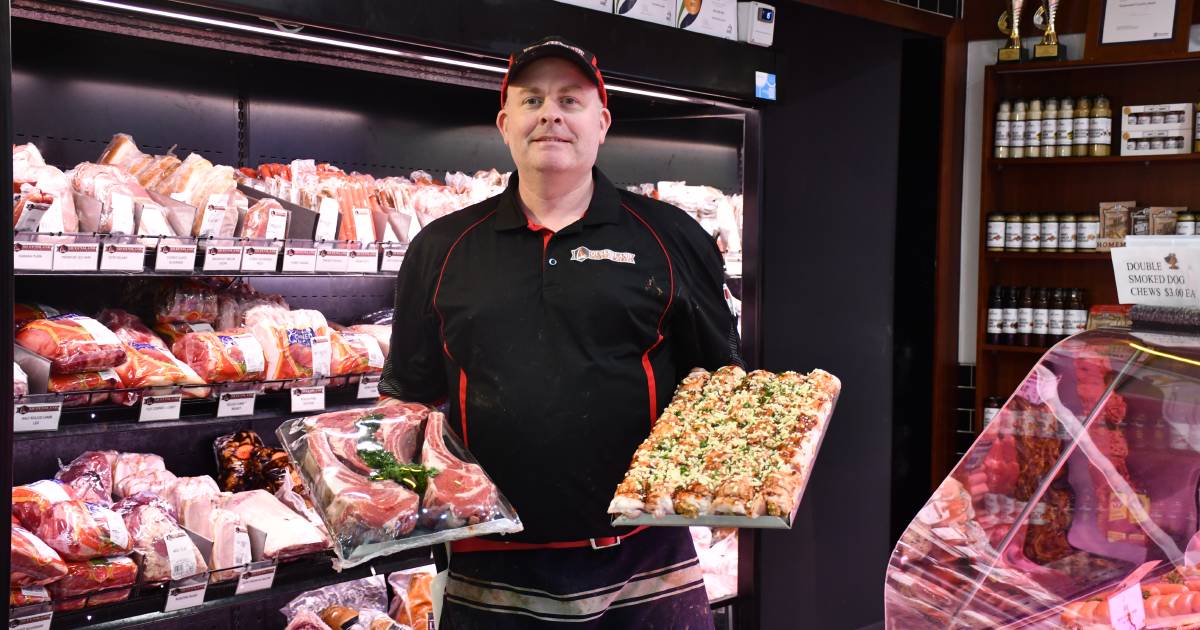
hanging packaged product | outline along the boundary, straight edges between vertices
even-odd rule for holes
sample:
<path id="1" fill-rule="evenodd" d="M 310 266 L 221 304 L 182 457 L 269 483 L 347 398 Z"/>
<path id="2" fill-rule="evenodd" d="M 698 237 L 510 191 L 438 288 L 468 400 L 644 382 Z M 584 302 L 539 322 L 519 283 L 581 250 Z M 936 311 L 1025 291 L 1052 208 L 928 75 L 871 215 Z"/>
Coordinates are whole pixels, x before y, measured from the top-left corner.
<path id="1" fill-rule="evenodd" d="M 523 529 L 515 512 L 489 478 L 446 427 L 445 416 L 422 405 L 390 401 L 377 406 L 288 420 L 276 432 L 293 461 L 299 462 L 301 475 L 334 541 L 334 548 L 343 569 L 396 551 L 480 535 L 517 532 Z"/>

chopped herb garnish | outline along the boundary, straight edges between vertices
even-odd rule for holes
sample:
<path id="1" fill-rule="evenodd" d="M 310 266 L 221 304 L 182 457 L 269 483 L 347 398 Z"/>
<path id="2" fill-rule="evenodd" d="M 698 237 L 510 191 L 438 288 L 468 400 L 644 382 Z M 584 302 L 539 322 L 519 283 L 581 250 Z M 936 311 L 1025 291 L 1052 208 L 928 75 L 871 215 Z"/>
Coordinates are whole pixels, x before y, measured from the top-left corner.
<path id="1" fill-rule="evenodd" d="M 373 469 L 370 479 L 375 480 L 391 480 L 404 485 L 418 494 L 423 494 L 427 486 L 428 480 L 439 473 L 436 469 L 413 463 L 403 464 L 397 461 L 394 455 L 386 450 L 370 448 L 359 448 L 357 452 L 359 456 L 365 464 Z"/>

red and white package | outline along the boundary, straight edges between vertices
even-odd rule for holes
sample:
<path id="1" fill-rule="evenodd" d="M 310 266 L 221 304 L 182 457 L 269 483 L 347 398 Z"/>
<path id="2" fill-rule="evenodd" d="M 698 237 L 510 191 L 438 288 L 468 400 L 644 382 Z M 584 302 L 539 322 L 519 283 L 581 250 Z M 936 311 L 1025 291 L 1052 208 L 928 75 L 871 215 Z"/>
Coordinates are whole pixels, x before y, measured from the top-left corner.
<path id="1" fill-rule="evenodd" d="M 176 357 L 191 367 L 201 379 L 208 383 L 237 382 L 261 380 L 264 376 L 266 365 L 263 348 L 255 336 L 239 328 L 231 331 L 190 333 L 181 337 L 174 343 L 172 350 Z"/>
<path id="2" fill-rule="evenodd" d="M 385 355 L 374 337 L 367 334 L 348 331 L 341 332 L 333 331 L 331 335 L 332 353 L 332 375 L 337 376 L 382 372 L 385 361 Z"/>
<path id="3" fill-rule="evenodd" d="M 434 614 L 431 588 L 436 572 L 435 566 L 430 565 L 396 572 L 388 575 L 388 582 L 394 594 L 388 612 L 392 619 L 415 630 L 433 630 L 436 626 Z"/>
<path id="4" fill-rule="evenodd" d="M 123 520 L 111 510 L 99 505 L 73 500 L 54 504 L 33 531 L 36 536 L 61 555 L 64 560 L 77 561 L 128 553 L 130 549 L 130 537 Z"/>
<path id="5" fill-rule="evenodd" d="M 126 352 L 114 333 L 94 319 L 76 314 L 67 314 L 29 322 L 16 333 L 15 340 L 19 345 L 50 360 L 53 372 L 59 374 L 71 374 L 94 371 L 115 367 L 126 361 Z"/>
<path id="6" fill-rule="evenodd" d="M 47 603 L 51 601 L 51 597 L 48 589 L 44 586 L 25 586 L 27 587 L 10 588 L 10 608 Z M 64 575 L 65 573 L 65 564 L 64 566 Z"/>
<path id="7" fill-rule="evenodd" d="M 55 610 L 60 611 L 81 609 L 86 606 L 121 601 L 128 598 L 131 586 L 135 583 L 138 573 L 138 567 L 132 559 L 126 556 L 117 556 L 78 562 L 67 562 L 67 576 L 47 587 L 55 603 Z M 95 593 L 91 598 L 86 595 Z"/>
<path id="8" fill-rule="evenodd" d="M 114 333 L 118 339 L 126 344 L 140 343 L 156 345 L 165 349 L 169 347 L 135 315 L 123 310 L 110 308 L 102 310 L 95 318 Z"/>
<path id="9" fill-rule="evenodd" d="M 66 566 L 60 555 L 32 533 L 23 527 L 13 525 L 12 530 L 10 565 L 10 587 L 25 587 L 49 584 L 62 578 L 67 572 Z"/>
<path id="10" fill-rule="evenodd" d="M 285 238 L 290 213 L 275 199 L 268 197 L 264 197 L 247 210 L 243 219 L 239 236 L 247 238 L 266 239 L 281 239 Z"/>
<path id="11" fill-rule="evenodd" d="M 155 320 L 160 323 L 212 323 L 217 321 L 219 313 L 219 305 L 216 292 L 202 283 L 190 281 L 164 285 L 155 297 Z"/>
<path id="12" fill-rule="evenodd" d="M 79 499 L 73 488 L 57 480 L 42 480 L 25 485 L 13 487 L 11 506 L 13 520 L 30 531 L 36 531 L 42 521 L 48 514 L 52 505 Z"/>
<path id="13" fill-rule="evenodd" d="M 392 325 L 364 324 L 359 324 L 348 327 L 345 331 L 356 333 L 365 334 L 369 335 L 376 340 L 379 345 L 382 352 L 386 358 L 390 351 L 390 343 L 392 335 Z"/>

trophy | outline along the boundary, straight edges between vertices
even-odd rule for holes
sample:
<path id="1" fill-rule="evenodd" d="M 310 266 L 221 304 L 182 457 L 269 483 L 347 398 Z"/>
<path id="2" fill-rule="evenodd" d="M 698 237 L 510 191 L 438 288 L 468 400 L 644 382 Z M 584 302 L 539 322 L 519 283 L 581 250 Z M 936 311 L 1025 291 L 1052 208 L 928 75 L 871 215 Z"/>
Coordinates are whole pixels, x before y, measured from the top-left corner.
<path id="1" fill-rule="evenodd" d="M 1001 31 L 1009 36 L 1009 42 L 997 52 L 997 63 L 1012 63 L 1026 61 L 1028 57 L 1028 51 L 1022 46 L 1019 30 L 1019 24 L 1024 0 L 1008 0 L 1009 8 L 1000 18 L 998 25 Z"/>
<path id="2" fill-rule="evenodd" d="M 1066 47 L 1058 42 L 1056 27 L 1056 21 L 1060 0 L 1043 0 L 1043 6 L 1038 10 L 1045 13 L 1045 25 L 1043 37 L 1040 43 L 1035 45 L 1033 56 L 1034 60 L 1045 60 L 1052 61 L 1066 59 Z"/>

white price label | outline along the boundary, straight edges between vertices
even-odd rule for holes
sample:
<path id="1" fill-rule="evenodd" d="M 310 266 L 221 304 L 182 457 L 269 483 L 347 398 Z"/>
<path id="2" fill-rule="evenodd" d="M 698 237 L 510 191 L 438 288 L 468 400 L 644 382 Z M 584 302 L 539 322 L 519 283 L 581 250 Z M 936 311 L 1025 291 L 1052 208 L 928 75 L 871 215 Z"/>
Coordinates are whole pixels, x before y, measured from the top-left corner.
<path id="1" fill-rule="evenodd" d="M 14 227 L 14 232 L 36 231 L 40 225 L 42 218 L 51 206 L 43 203 L 26 203 L 20 217 Z"/>
<path id="2" fill-rule="evenodd" d="M 139 418 L 139 422 L 175 420 L 180 417 L 182 395 L 177 394 L 169 395 L 152 395 L 143 396 Z"/>
<path id="3" fill-rule="evenodd" d="M 1146 617 L 1145 604 L 1140 582 L 1108 598 L 1109 620 L 1113 629 L 1124 630 L 1140 630 L 1145 627 Z"/>
<path id="4" fill-rule="evenodd" d="M 49 431 L 57 430 L 61 414 L 62 402 L 53 403 L 19 403 L 14 405 L 14 432 Z"/>
<path id="5" fill-rule="evenodd" d="M 332 349 L 330 337 L 325 335 L 317 335 L 312 337 L 311 342 L 311 361 L 312 375 L 315 377 L 326 377 L 331 376 Z"/>
<path id="6" fill-rule="evenodd" d="M 381 271 L 399 271 L 404 258 L 404 250 L 395 248 L 385 247 L 382 253 L 382 262 L 380 266 Z"/>
<path id="7" fill-rule="evenodd" d="M 103 247 L 100 265 L 100 270 L 113 271 L 144 271 L 144 264 L 145 246 L 138 244 L 125 244 L 109 243 Z"/>
<path id="8" fill-rule="evenodd" d="M 174 586 L 169 589 L 167 601 L 163 612 L 170 612 L 189 608 L 201 605 L 204 601 L 207 585 L 206 581 L 201 583 L 188 586 Z"/>
<path id="9" fill-rule="evenodd" d="M 276 270 L 278 262 L 279 247 L 245 246 L 241 264 L 242 271 L 261 271 L 272 272 Z"/>
<path id="10" fill-rule="evenodd" d="M 363 375 L 360 379 L 357 394 L 357 399 L 374 399 L 379 397 L 379 384 L 381 377 L 377 375 Z"/>
<path id="11" fill-rule="evenodd" d="M 212 325 L 204 322 L 197 322 L 199 323 L 183 324 L 192 332 L 214 332 Z"/>
<path id="12" fill-rule="evenodd" d="M 197 574 L 196 549 L 189 536 L 182 530 L 176 530 L 163 537 L 163 541 L 166 547 L 170 568 L 172 580 L 179 580 Z"/>
<path id="13" fill-rule="evenodd" d="M 333 240 L 336 238 L 338 215 L 339 217 L 340 209 L 338 202 L 332 198 L 326 197 L 322 199 L 318 209 L 318 218 L 313 237 L 316 240 Z"/>
<path id="14" fill-rule="evenodd" d="M 132 234 L 134 231 L 134 205 L 133 200 L 129 195 L 114 192 L 111 196 L 110 201 L 110 211 L 112 216 L 111 223 L 110 232 L 116 234 Z"/>
<path id="15" fill-rule="evenodd" d="M 188 245 L 166 244 L 158 245 L 155 264 L 155 271 L 193 271 L 195 267 L 195 261 L 197 250 L 196 245 Z"/>
<path id="16" fill-rule="evenodd" d="M 14 264 L 14 269 L 29 270 L 53 270 L 54 250 L 54 245 L 47 243 L 25 242 L 14 242 L 13 246 Z"/>
<path id="17" fill-rule="evenodd" d="M 364 208 L 354 208 L 352 211 L 353 220 L 355 231 L 355 240 L 364 243 L 374 242 L 376 240 L 373 222 L 370 209 Z"/>
<path id="18" fill-rule="evenodd" d="M 348 267 L 350 250 L 336 249 L 331 245 L 320 247 L 317 252 L 315 270 L 321 272 L 346 272 Z"/>
<path id="19" fill-rule="evenodd" d="M 270 589 L 273 584 L 277 567 L 273 565 L 265 568 L 249 570 L 242 573 L 236 588 L 235 594 L 240 595 L 246 593 Z"/>
<path id="20" fill-rule="evenodd" d="M 243 248 L 239 246 L 213 246 L 209 245 L 205 251 L 206 255 L 204 260 L 203 267 L 203 271 L 236 271 L 240 270 L 243 256 Z"/>
<path id="21" fill-rule="evenodd" d="M 315 271 L 317 256 L 317 250 L 314 248 L 304 248 L 288 246 L 284 248 L 283 257 L 282 270 L 286 272 L 311 272 Z"/>
<path id="22" fill-rule="evenodd" d="M 324 410 L 325 406 L 325 389 L 322 385 L 313 387 L 296 387 L 291 390 L 291 409 L 292 413 Z"/>
<path id="23" fill-rule="evenodd" d="M 272 208 L 268 212 L 268 220 L 265 232 L 265 238 L 272 239 L 281 239 L 285 238 L 288 218 L 289 213 L 285 210 Z"/>
<path id="24" fill-rule="evenodd" d="M 250 539 L 246 527 L 239 525 L 235 528 L 234 543 L 234 556 L 233 560 L 234 566 L 241 566 L 249 564 L 252 560 L 252 551 Z"/>
<path id="25" fill-rule="evenodd" d="M 71 271 L 93 271 L 97 269 L 99 260 L 99 243 L 78 243 L 76 244 L 59 244 L 55 246 L 53 266 L 54 270 Z"/>
<path id="26" fill-rule="evenodd" d="M 252 415 L 254 412 L 256 397 L 256 393 L 252 391 L 244 392 L 227 392 L 220 394 L 217 417 L 232 417 Z"/>
<path id="27" fill-rule="evenodd" d="M 24 616 L 15 616 L 9 621 L 9 629 L 30 630 L 50 630 L 53 617 L 53 611 L 47 611 Z M 13 614 L 20 614 L 20 609 L 14 609 Z"/>
<path id="28" fill-rule="evenodd" d="M 195 236 L 201 237 L 218 236 L 227 210 L 224 199 L 225 195 L 213 195 L 204 209 L 199 233 Z"/>
<path id="29" fill-rule="evenodd" d="M 377 249 L 372 248 L 370 249 L 350 250 L 347 271 L 359 273 L 375 273 L 379 271 L 378 253 Z"/>

